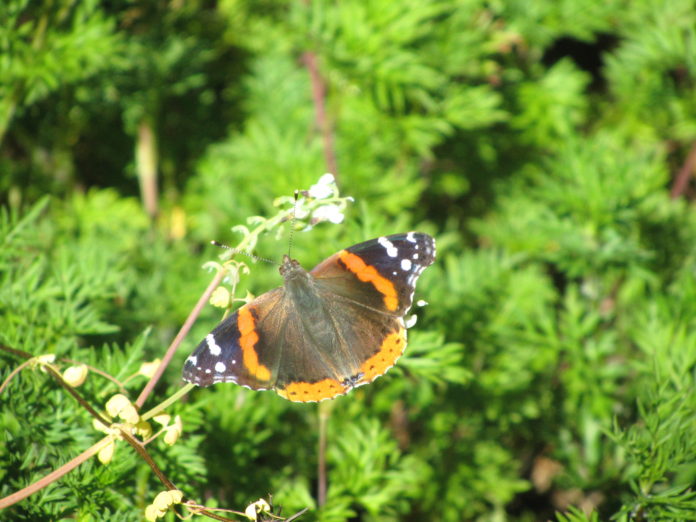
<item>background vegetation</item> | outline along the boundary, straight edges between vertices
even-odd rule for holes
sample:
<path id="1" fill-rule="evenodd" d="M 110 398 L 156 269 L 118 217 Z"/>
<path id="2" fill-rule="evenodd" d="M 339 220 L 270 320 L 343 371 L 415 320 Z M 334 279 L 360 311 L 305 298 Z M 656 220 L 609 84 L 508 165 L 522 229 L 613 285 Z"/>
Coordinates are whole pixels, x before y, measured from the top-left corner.
<path id="1" fill-rule="evenodd" d="M 438 260 L 419 281 L 418 295 L 431 303 L 421 310 L 405 356 L 385 377 L 326 405 L 328 490 L 322 506 L 316 492 L 320 409 L 226 384 L 196 391 L 167 409 L 183 419 L 183 434 L 173 447 L 156 441 L 146 447 L 154 461 L 189 500 L 240 510 L 268 495 L 286 517 L 309 507 L 300 520 L 696 520 L 696 218 L 692 177 L 696 166 L 696 11 L 692 0 L 402 0 L 125 1 L 3 0 L 0 11 L 0 345 L 36 355 L 54 353 L 59 370 L 80 361 L 124 380 L 145 362 L 161 356 L 212 277 L 200 266 L 219 255 L 208 240 L 240 241 L 231 228 L 253 215 L 274 216 L 273 201 L 333 170 L 343 194 L 356 198 L 343 225 L 321 224 L 295 236 L 295 254 L 307 268 L 346 245 L 383 234 L 418 229 L 438 237 Z M 99 440 L 90 415 L 46 373 L 26 367 L 0 393 L 0 499 L 20 490 L 59 468 Z M 0 519 L 138 520 L 163 486 L 142 456 L 121 440 L 108 466 L 93 458 L 2 512 Z M 220 318 L 220 310 L 207 306 L 146 403 L 150 408 L 179 389 L 182 361 Z M 280 283 L 275 267 L 258 264 L 240 281 L 236 295 L 262 292 Z M 100 412 L 118 387 L 92 371 L 78 392 Z M 277 260 L 287 250 L 287 226 L 261 237 L 255 252 Z M 0 354 L 0 381 L 25 362 L 22 357 L 4 350 Z M 147 380 L 139 375 L 124 386 L 133 401 Z"/>

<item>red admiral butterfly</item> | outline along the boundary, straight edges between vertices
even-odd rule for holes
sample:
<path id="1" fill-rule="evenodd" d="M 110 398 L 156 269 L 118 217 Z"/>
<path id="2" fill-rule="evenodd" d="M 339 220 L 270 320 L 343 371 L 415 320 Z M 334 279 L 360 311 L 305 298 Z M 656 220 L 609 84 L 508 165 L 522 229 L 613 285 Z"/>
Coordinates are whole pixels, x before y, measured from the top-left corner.
<path id="1" fill-rule="evenodd" d="M 184 380 L 203 387 L 222 382 L 232 382 L 256 390 L 274 389 L 281 396 L 292 401 L 305 402 L 334 398 L 358 386 L 370 383 L 394 365 L 406 347 L 406 325 L 403 318 L 411 306 L 417 278 L 435 259 L 435 241 L 430 235 L 411 232 L 372 239 L 340 251 L 322 262 L 308 273 L 297 261 L 285 256 L 280 269 L 285 285 L 267 292 L 241 307 L 216 327 L 200 344 L 186 361 L 183 372 Z"/>

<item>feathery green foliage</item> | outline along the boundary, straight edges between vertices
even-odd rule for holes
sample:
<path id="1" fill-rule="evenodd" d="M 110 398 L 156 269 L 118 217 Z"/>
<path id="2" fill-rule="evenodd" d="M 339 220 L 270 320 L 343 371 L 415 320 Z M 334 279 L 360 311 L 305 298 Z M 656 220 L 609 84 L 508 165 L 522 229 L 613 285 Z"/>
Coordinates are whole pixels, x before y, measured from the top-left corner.
<path id="1" fill-rule="evenodd" d="M 693 200 L 696 129 L 696 11 L 691 0 L 584 1 L 384 0 L 289 0 L 140 3 L 7 0 L 0 7 L 0 492 L 0 502 L 64 465 L 109 435 L 96 429 L 85 403 L 104 416 L 115 393 L 135 401 L 148 380 L 141 365 L 161 357 L 213 276 L 201 267 L 220 254 L 206 245 L 212 238 L 234 244 L 241 239 L 258 256 L 279 260 L 287 251 L 291 195 L 333 168 L 342 195 L 355 197 L 341 226 L 319 223 L 293 235 L 292 253 L 307 269 L 344 246 L 385 234 L 417 229 L 437 237 L 438 259 L 419 280 L 416 298 L 426 300 L 400 363 L 375 383 L 318 407 L 225 383 L 196 391 L 166 407 L 167 427 L 147 419 L 158 436 L 144 447 L 155 466 L 189 501 L 240 511 L 263 497 L 285 518 L 309 507 L 299 520 L 549 520 L 695 520 L 696 512 L 696 221 Z M 124 440 L 118 440 L 107 465 L 94 456 L 27 498 L 0 511 L 0 519 L 141 519 L 165 487 L 146 458 Z M 206 306 L 140 411 L 143 415 L 180 389 L 182 361 L 220 318 L 219 310 Z M 281 284 L 276 268 L 237 257 L 250 271 L 231 272 L 224 284 L 238 300 Z M 90 366 L 78 402 L 50 372 L 80 363 Z M 326 465 L 326 499 L 317 492 L 320 462 Z M 178 414 L 184 430 L 171 447 L 163 439 L 175 435 Z"/>

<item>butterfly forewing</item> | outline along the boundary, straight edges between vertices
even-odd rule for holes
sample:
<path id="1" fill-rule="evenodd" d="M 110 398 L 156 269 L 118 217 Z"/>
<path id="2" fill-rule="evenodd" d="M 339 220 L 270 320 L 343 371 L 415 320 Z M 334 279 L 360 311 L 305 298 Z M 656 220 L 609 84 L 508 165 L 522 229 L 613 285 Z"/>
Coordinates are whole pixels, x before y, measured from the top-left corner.
<path id="1" fill-rule="evenodd" d="M 198 346 L 185 363 L 183 373 L 183 380 L 202 386 L 207 386 L 221 382 L 232 382 L 256 390 L 273 389 L 275 381 L 273 364 L 277 362 L 275 357 L 262 348 L 266 345 L 264 331 L 274 331 L 268 324 L 264 330 L 257 326 L 274 318 L 277 325 L 282 325 L 287 310 L 280 306 L 284 293 L 282 287 L 267 292 L 239 309 L 220 323 Z"/>
<path id="2" fill-rule="evenodd" d="M 341 296 L 348 298 L 374 310 L 398 316 L 404 316 L 411 307 L 416 283 L 423 270 L 432 264 L 435 258 L 435 243 L 433 238 L 426 234 L 410 232 L 382 237 L 355 245 L 332 256 L 315 267 L 311 272 L 326 288 Z"/>

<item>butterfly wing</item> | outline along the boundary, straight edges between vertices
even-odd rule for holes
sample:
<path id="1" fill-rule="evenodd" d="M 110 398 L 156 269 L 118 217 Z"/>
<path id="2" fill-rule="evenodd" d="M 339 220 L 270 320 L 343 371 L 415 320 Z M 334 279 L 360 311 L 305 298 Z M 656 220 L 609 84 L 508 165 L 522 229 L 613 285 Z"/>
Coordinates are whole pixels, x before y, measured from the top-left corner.
<path id="1" fill-rule="evenodd" d="M 343 394 L 382 375 L 394 364 L 406 346 L 406 329 L 403 318 L 411 305 L 417 279 L 421 272 L 435 260 L 435 241 L 428 235 L 411 232 L 371 240 L 341 251 L 322 262 L 310 272 L 311 281 L 300 288 L 313 296 L 309 301 L 293 297 L 286 286 L 266 293 L 242 307 L 216 327 L 185 362 L 184 380 L 202 386 L 223 382 L 233 382 L 256 390 L 273 389 L 287 399 L 300 402 L 317 401 Z"/>
<path id="2" fill-rule="evenodd" d="M 308 344 L 313 352 L 328 360 L 328 366 L 335 372 L 331 379 L 335 389 L 341 388 L 334 394 L 345 393 L 354 387 L 369 383 L 393 366 L 406 347 L 406 329 L 403 317 L 411 307 L 416 282 L 422 271 L 435 260 L 435 241 L 430 235 L 410 232 L 370 240 L 341 251 L 322 262 L 309 273 L 314 277 L 324 315 L 319 323 L 331 329 L 322 342 Z M 289 374 L 282 380 L 284 397 L 300 401 L 307 388 L 295 386 L 296 376 Z M 304 327 L 305 332 L 314 328 L 311 323 Z"/>
<path id="3" fill-rule="evenodd" d="M 317 401 L 347 392 L 351 387 L 343 383 L 345 368 L 342 358 L 351 351 L 345 344 L 336 342 L 333 327 L 323 330 L 320 325 L 329 325 L 331 321 L 320 300 L 315 311 L 321 316 L 308 323 L 308 310 L 301 311 L 283 288 L 276 288 L 241 307 L 217 326 L 199 345 L 184 365 L 183 380 L 202 386 L 207 386 L 221 382 L 232 382 L 254 390 L 274 389 L 281 395 L 296 401 Z M 337 345 L 343 349 L 339 353 L 336 349 Z"/>
<path id="4" fill-rule="evenodd" d="M 318 265 L 310 272 L 325 290 L 345 298 L 374 311 L 395 316 L 403 317 L 411 307 L 417 279 L 424 270 L 435 261 L 435 240 L 427 234 L 412 232 L 382 237 L 358 244 L 334 254 Z"/>
<path id="5" fill-rule="evenodd" d="M 321 322 L 324 338 L 319 340 L 316 335 L 308 333 L 317 331 L 317 326 L 304 323 L 300 326 L 306 339 L 303 351 L 309 356 L 306 367 L 297 366 L 293 363 L 294 353 L 286 358 L 287 363 L 281 365 L 276 391 L 282 396 L 294 401 L 318 401 L 346 393 L 355 387 L 367 384 L 390 369 L 406 347 L 406 331 L 402 318 L 374 312 L 336 294 L 320 292 L 322 305 L 327 318 Z M 306 377 L 315 374 L 314 379 Z"/>
<path id="6" fill-rule="evenodd" d="M 269 363 L 269 356 L 261 350 L 265 343 L 261 339 L 257 325 L 260 321 L 267 321 L 274 316 L 277 324 L 283 324 L 285 315 L 282 305 L 284 291 L 282 287 L 269 291 L 243 306 L 220 323 L 198 346 L 184 364 L 183 379 L 199 386 L 207 386 L 221 382 L 232 382 L 256 390 L 272 389 L 274 385 L 274 365 Z"/>

